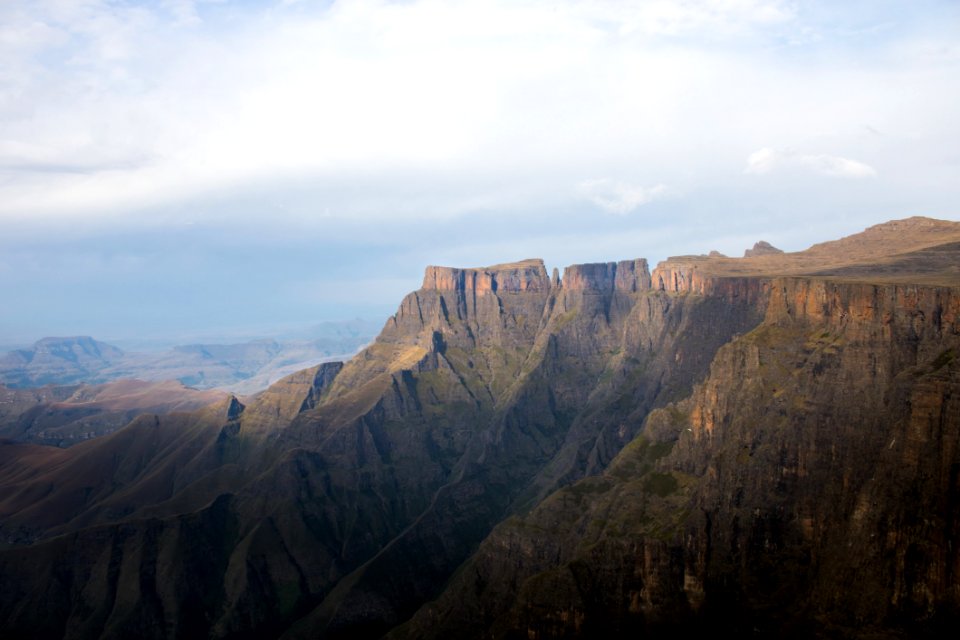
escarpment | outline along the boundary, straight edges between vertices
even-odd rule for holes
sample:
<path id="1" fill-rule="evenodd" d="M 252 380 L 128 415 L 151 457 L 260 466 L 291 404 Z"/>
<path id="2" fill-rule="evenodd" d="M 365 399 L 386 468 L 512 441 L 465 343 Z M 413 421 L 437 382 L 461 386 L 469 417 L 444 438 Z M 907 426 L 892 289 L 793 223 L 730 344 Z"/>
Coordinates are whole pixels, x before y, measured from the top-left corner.
<path id="1" fill-rule="evenodd" d="M 6 638 L 123 637 L 165 638 L 614 637 L 721 630 L 753 635 L 871 637 L 934 635 L 956 623 L 960 604 L 960 484 L 960 299 L 955 272 L 960 224 L 913 219 L 797 253 L 760 252 L 750 257 L 694 256 L 667 259 L 651 271 L 642 259 L 547 269 L 539 259 L 479 268 L 427 267 L 422 287 L 406 296 L 375 341 L 348 362 L 324 364 L 287 377 L 254 398 L 229 398 L 202 411 L 143 416 L 112 434 L 45 456 L 40 446 L 0 443 L 0 635 Z"/>
<path id="2" fill-rule="evenodd" d="M 734 632 L 784 637 L 874 637 L 885 634 L 940 637 L 951 629 L 960 606 L 958 473 L 960 466 L 960 325 L 958 289 L 944 286 L 877 285 L 792 276 L 770 280 L 763 322 L 718 350 L 707 377 L 688 398 L 650 413 L 638 434 L 598 476 L 585 478 L 550 495 L 528 514 L 502 522 L 460 570 L 443 595 L 393 632 L 392 637 L 632 637 L 638 634 Z"/>
<path id="3" fill-rule="evenodd" d="M 480 269 L 426 268 L 423 288 L 407 296 L 374 343 L 345 365 L 326 365 L 289 376 L 258 396 L 236 404 L 226 420 L 200 432 L 194 450 L 167 448 L 173 458 L 161 464 L 170 478 L 162 486 L 131 479 L 144 506 L 114 511 L 116 482 L 100 486 L 92 476 L 79 490 L 89 494 L 76 521 L 141 532 L 136 516 L 148 514 L 161 520 L 165 531 L 179 528 L 178 509 L 198 509 L 218 501 L 218 522 L 230 522 L 233 533 L 224 543 L 227 562 L 201 571 L 203 591 L 211 593 L 201 632 L 219 636 L 246 630 L 305 629 L 330 636 L 383 633 L 437 594 L 442 583 L 500 519 L 586 474 L 599 472 L 635 434 L 648 410 L 684 396 L 705 373 L 713 352 L 729 339 L 759 323 L 760 313 L 745 294 L 736 306 L 708 296 L 681 298 L 653 289 L 645 260 L 567 267 L 563 277 L 549 277 L 542 261 L 529 261 Z M 17 561 L 18 580 L 67 612 L 73 610 L 72 590 L 88 587 L 110 600 L 116 577 L 87 582 L 94 565 L 78 562 L 68 575 L 69 589 L 52 591 L 43 572 L 33 574 Z M 76 621 L 85 629 L 124 628 L 144 612 L 136 597 L 132 607 Z M 165 551 L 135 572 L 158 571 L 162 556 L 173 574 L 189 572 L 193 558 L 185 549 L 161 544 Z M 25 609 L 3 611 L 5 629 L 28 629 L 38 620 Z M 136 423 L 88 449 L 92 460 L 115 438 L 136 436 L 146 423 Z M 161 598 L 164 611 L 181 612 L 186 602 L 171 592 Z M 28 513 L 21 524 L 41 541 L 49 524 L 31 521 Z M 51 551 L 39 543 L 8 552 L 18 558 Z M 209 471 L 198 478 L 180 455 L 209 464 Z M 66 463 L 48 482 L 63 483 L 73 465 Z M 71 532 L 69 523 L 49 531 Z"/>
<path id="4" fill-rule="evenodd" d="M 678 298 L 650 290 L 645 261 L 569 266 L 557 284 L 549 280 L 541 263 L 476 270 L 427 269 L 426 287 L 408 296 L 371 349 L 392 354 L 413 349 L 419 359 L 401 371 L 377 370 L 392 391 L 373 407 L 388 423 L 409 420 L 412 406 L 426 419 L 408 436 L 398 437 L 397 425 L 383 439 L 382 456 L 422 460 L 418 472 L 440 463 L 434 476 L 444 479 L 428 508 L 390 545 L 347 577 L 298 625 L 296 629 L 322 629 L 330 637 L 355 634 L 362 625 L 372 637 L 389 629 L 427 601 L 494 523 L 518 509 L 530 506 L 555 488 L 601 469 L 636 433 L 640 420 L 650 409 L 688 393 L 693 382 L 704 375 L 712 353 L 736 333 L 748 330 L 761 320 L 757 308 L 745 302 L 731 306 L 711 297 Z M 338 376 L 336 384 L 377 362 L 360 355 Z M 424 433 L 429 434 L 430 452 L 420 450 Z M 295 431 L 310 430 L 305 423 L 297 421 Z M 332 390 L 328 407 L 340 402 Z"/>

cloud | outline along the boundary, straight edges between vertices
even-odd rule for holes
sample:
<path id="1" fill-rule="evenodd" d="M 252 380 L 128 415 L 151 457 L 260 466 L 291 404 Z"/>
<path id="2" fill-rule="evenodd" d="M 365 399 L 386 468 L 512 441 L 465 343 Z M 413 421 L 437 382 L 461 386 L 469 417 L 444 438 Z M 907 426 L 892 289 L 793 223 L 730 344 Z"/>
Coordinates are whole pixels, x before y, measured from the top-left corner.
<path id="1" fill-rule="evenodd" d="M 662 52 L 651 45 L 659 38 L 740 36 L 794 19 L 790 4 L 777 0 L 694 0 L 690 2 L 559 2 L 551 5 L 467 0 L 462 2 L 351 0 L 320 5 L 286 2 L 240 6 L 192 0 L 166 0 L 153 4 L 89 0 L 79 3 L 11 1 L 0 8 L 8 64 L 0 78 L 0 216 L 101 215 L 169 204 L 244 185 L 310 176 L 326 179 L 361 172 L 380 183 L 391 182 L 398 169 L 428 173 L 451 169 L 466 175 L 502 174 L 503 193 L 525 188 L 508 182 L 536 167 L 542 176 L 557 175 L 541 194 L 585 171 L 577 165 L 632 144 L 658 145 L 661 133 L 633 127 L 635 122 L 660 121 L 666 135 L 682 117 L 687 83 L 698 83 L 708 67 L 698 52 Z M 482 197 L 469 190 L 437 199 L 422 211 L 462 211 Z M 647 196 L 613 195 L 627 207 Z M 657 87 L 653 100 L 646 87 Z"/>
<path id="2" fill-rule="evenodd" d="M 670 194 L 667 185 L 659 184 L 649 187 L 621 182 L 606 178 L 587 180 L 579 183 L 577 190 L 580 194 L 605 211 L 619 215 L 627 215 L 642 206 Z"/>
<path id="3" fill-rule="evenodd" d="M 591 11 L 601 11 L 605 8 L 617 17 L 613 19 L 619 23 L 621 33 L 638 32 L 642 34 L 720 36 L 742 35 L 756 28 L 768 28 L 774 25 L 790 22 L 796 17 L 797 11 L 793 3 L 779 0 L 694 0 L 687 2 L 677 2 L 673 0 L 649 0 L 640 2 L 592 3 Z"/>
<path id="4" fill-rule="evenodd" d="M 183 26 L 191 26 L 200 24 L 202 21 L 198 13 L 195 0 L 163 0 L 161 6 L 168 10 L 174 19 L 175 24 Z"/>
<path id="5" fill-rule="evenodd" d="M 777 0 L 603 1 L 558 0 L 552 3 L 463 0 L 454 4 L 440 0 L 240 3 L 169 0 L 159 3 L 7 0 L 0 9 L 0 218 L 116 216 L 206 199 L 250 187 L 282 191 L 291 180 L 322 185 L 313 196 L 337 215 L 362 217 L 394 215 L 412 220 L 508 207 L 575 208 L 585 197 L 609 212 L 630 211 L 664 194 L 654 185 L 633 186 L 612 181 L 570 189 L 586 176 L 654 176 L 685 196 L 727 180 L 745 152 L 773 141 L 799 148 L 839 148 L 884 167 L 885 176 L 938 175 L 924 169 L 957 140 L 958 59 L 947 55 L 931 65 L 929 55 L 957 40 L 954 33 L 918 33 L 925 46 L 887 46 L 898 31 L 843 36 L 857 46 L 831 41 L 831 31 L 810 18 L 825 14 L 837 29 L 865 22 L 899 24 L 888 15 L 868 15 Z M 789 167 L 838 176 L 873 175 L 872 167 L 847 158 L 770 151 L 749 164 L 748 173 L 771 173 Z M 864 138 L 864 113 L 885 136 Z M 800 37 L 812 30 L 822 34 L 821 44 Z"/>
<path id="6" fill-rule="evenodd" d="M 762 148 L 749 155 L 744 172 L 752 174 L 768 174 L 782 170 L 799 169 L 808 170 L 826 176 L 845 178 L 865 178 L 876 177 L 877 173 L 875 169 L 869 165 L 859 161 L 843 157 L 824 154 L 803 154 L 790 150 L 780 151 L 769 148 Z"/>

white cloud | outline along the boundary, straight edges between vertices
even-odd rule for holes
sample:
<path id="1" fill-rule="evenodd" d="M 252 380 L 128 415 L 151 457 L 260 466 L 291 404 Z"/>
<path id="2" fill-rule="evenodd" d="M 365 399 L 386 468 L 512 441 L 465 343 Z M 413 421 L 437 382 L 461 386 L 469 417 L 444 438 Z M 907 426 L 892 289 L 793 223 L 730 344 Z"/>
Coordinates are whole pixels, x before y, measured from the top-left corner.
<path id="1" fill-rule="evenodd" d="M 599 3 L 591 2 L 589 12 L 594 13 L 604 12 L 609 21 L 618 23 L 620 32 L 670 35 L 697 34 L 704 36 L 719 36 L 742 35 L 757 27 L 768 28 L 773 25 L 789 22 L 796 17 L 796 9 L 792 3 L 779 0 L 695 0 L 687 2 L 677 2 L 673 0 L 648 0 L 644 1 Z"/>
<path id="2" fill-rule="evenodd" d="M 875 169 L 869 165 L 859 161 L 843 157 L 823 154 L 802 154 L 791 150 L 780 151 L 769 148 L 762 148 L 749 155 L 744 173 L 761 174 L 769 174 L 780 170 L 799 169 L 809 170 L 822 175 L 834 177 L 849 178 L 863 178 L 874 177 L 878 174 Z"/>
<path id="3" fill-rule="evenodd" d="M 145 3 L 10 0 L 0 7 L 0 217 L 98 215 L 203 198 L 213 193 L 300 180 L 328 185 L 364 179 L 367 185 L 324 205 L 344 215 L 370 216 L 374 210 L 415 219 L 494 207 L 553 206 L 560 191 L 572 205 L 585 197 L 609 211 L 629 211 L 662 196 L 657 185 L 635 186 L 608 181 L 570 192 L 583 176 L 652 176 L 689 197 L 695 190 L 729 181 L 745 154 L 772 141 L 802 149 L 834 148 L 884 167 L 885 176 L 940 175 L 923 168 L 957 144 L 958 58 L 947 56 L 932 66 L 927 53 L 956 41 L 951 32 L 889 53 L 874 33 L 861 48 L 812 55 L 784 44 L 817 29 L 791 1 L 755 0 L 499 2 L 495 0 L 342 1 L 323 9 L 306 2 L 276 2 L 268 8 L 185 0 Z M 843 157 L 763 150 L 749 161 L 748 172 L 774 174 L 787 167 L 838 176 L 870 176 L 876 172 L 863 162 Z M 861 136 L 867 124 L 885 132 L 882 138 Z M 355 206 L 372 194 L 379 196 L 376 206 Z"/>
<path id="4" fill-rule="evenodd" d="M 597 206 L 610 213 L 621 215 L 629 214 L 638 208 L 653 201 L 669 194 L 669 188 L 663 184 L 659 184 L 649 187 L 621 182 L 606 178 L 582 181 L 578 186 L 578 192 Z"/>
<path id="5" fill-rule="evenodd" d="M 198 13 L 195 0 L 163 0 L 161 6 L 168 10 L 175 20 L 175 24 L 184 26 L 193 25 L 197 25 L 202 22 Z"/>

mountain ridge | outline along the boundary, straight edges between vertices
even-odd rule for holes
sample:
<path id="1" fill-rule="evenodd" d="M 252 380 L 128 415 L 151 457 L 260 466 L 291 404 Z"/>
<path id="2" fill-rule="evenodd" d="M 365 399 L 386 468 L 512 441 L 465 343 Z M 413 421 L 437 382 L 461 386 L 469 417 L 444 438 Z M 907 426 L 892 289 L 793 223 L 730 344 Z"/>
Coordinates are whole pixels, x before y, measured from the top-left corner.
<path id="1" fill-rule="evenodd" d="M 139 379 L 151 382 L 177 380 L 185 385 L 201 389 L 218 389 L 244 394 L 260 391 L 286 375 L 321 362 L 336 360 L 348 357 L 372 338 L 361 322 L 353 333 L 319 336 L 312 339 L 279 341 L 268 338 L 232 344 L 208 344 L 202 343 L 178 345 L 161 352 L 143 352 L 125 351 L 87 336 L 41 338 L 28 349 L 17 349 L 0 356 L 0 383 L 17 388 L 32 388 L 50 384 L 63 386 L 78 383 L 98 384 L 124 379 Z"/>
<path id="2" fill-rule="evenodd" d="M 671 257 L 659 264 L 657 269 L 669 272 L 686 272 L 712 276 L 741 276 L 764 277 L 787 276 L 816 276 L 883 283 L 890 282 L 911 281 L 915 284 L 960 286 L 960 270 L 949 260 L 950 252 L 942 259 L 926 264 L 922 261 L 906 265 L 914 268 L 901 275 L 892 274 L 884 267 L 911 255 L 923 255 L 933 248 L 960 242 L 960 223 L 916 216 L 910 218 L 878 224 L 858 233 L 837 240 L 818 243 L 800 252 L 757 255 L 743 258 L 731 258 L 717 255 L 683 256 Z"/>
<path id="3" fill-rule="evenodd" d="M 175 381 L 148 382 L 136 380 L 122 380 L 98 385 L 45 386 L 37 389 L 16 389 L 0 384 L 0 437 L 25 442 L 65 447 L 112 432 L 126 425 L 138 414 L 196 410 L 223 398 L 227 394 L 215 390 L 201 391 L 189 388 Z"/>
<path id="4" fill-rule="evenodd" d="M 911 221 L 906 232 L 873 231 L 846 244 L 817 249 L 829 274 L 809 274 L 813 251 L 739 258 L 673 257 L 650 271 L 643 259 L 572 266 L 548 276 L 542 261 L 528 260 L 483 268 L 426 267 L 423 288 L 407 295 L 375 341 L 348 362 L 299 372 L 253 398 L 228 398 L 199 412 L 141 416 L 125 429 L 62 451 L 46 469 L 36 447 L 0 445 L 7 475 L 0 473 L 0 628 L 11 637 L 156 637 L 536 637 L 620 637 L 658 630 L 707 629 L 803 637 L 818 633 L 870 637 L 946 629 L 960 610 L 960 561 L 949 545 L 960 533 L 954 469 L 959 469 L 960 301 L 950 267 L 957 264 L 959 223 Z M 903 237 L 897 265 L 927 268 L 886 276 L 889 239 Z M 862 587 L 858 595 L 843 592 L 852 580 Z M 926 460 L 939 460 L 934 474 L 924 472 Z"/>

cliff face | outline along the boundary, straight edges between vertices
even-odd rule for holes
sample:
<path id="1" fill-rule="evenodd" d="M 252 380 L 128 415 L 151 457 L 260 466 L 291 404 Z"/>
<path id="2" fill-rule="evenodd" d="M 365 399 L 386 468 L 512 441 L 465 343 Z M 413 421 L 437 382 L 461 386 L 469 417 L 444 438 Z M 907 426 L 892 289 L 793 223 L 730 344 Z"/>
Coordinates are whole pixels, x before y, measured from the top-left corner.
<path id="1" fill-rule="evenodd" d="M 732 258 L 672 258 L 649 273 L 645 260 L 572 266 L 549 276 L 540 260 L 473 269 L 428 267 L 422 288 L 406 296 L 375 342 L 348 362 L 299 371 L 254 398 L 229 398 L 198 413 L 141 416 L 124 429 L 50 456 L 28 445 L 0 445 L 0 629 L 5 637 L 353 637 L 617 637 L 651 632 L 722 630 L 783 636 L 917 634 L 955 622 L 960 608 L 960 567 L 957 552 L 960 475 L 960 333 L 950 245 L 930 240 L 945 228 L 912 222 L 897 232 L 910 240 L 908 250 L 876 264 L 817 251 Z M 844 251 L 871 258 L 890 253 L 891 234 L 879 229 L 870 238 L 843 242 Z M 813 266 L 812 252 L 831 265 L 834 276 L 767 273 Z M 920 261 L 928 267 L 918 284 L 885 270 Z"/>
<path id="2" fill-rule="evenodd" d="M 680 258 L 672 258 L 659 264 L 654 270 L 651 276 L 652 287 L 656 290 L 680 294 L 693 294 L 723 299 L 729 302 L 739 302 L 756 306 L 762 311 L 770 285 L 769 279 L 753 277 L 717 275 L 707 266 Z"/>
<path id="3" fill-rule="evenodd" d="M 651 290 L 651 278 L 646 259 L 638 259 L 613 263 L 603 263 L 579 265 L 574 265 L 566 268 L 561 282 L 564 289 L 568 291 L 619 292 L 632 293 Z"/>
<path id="4" fill-rule="evenodd" d="M 397 637 L 617 637 L 647 632 L 725 630 L 782 637 L 831 633 L 869 638 L 888 633 L 941 633 L 960 609 L 960 577 L 957 552 L 960 451 L 960 368 L 956 357 L 960 344 L 957 290 L 943 287 L 849 284 L 813 279 L 773 279 L 763 324 L 719 350 L 707 378 L 688 399 L 650 414 L 639 437 L 620 453 L 602 476 L 587 478 L 549 497 L 528 515 L 501 524 L 460 571 L 443 596 L 393 633 Z"/>
<path id="5" fill-rule="evenodd" d="M 643 261 L 569 267 L 562 280 L 548 280 L 545 269 L 524 264 L 480 270 L 427 269 L 426 287 L 408 296 L 371 349 L 344 367 L 325 405 L 296 423 L 289 433 L 301 442 L 316 430 L 312 420 L 358 405 L 354 379 L 377 379 L 383 394 L 366 398 L 371 414 L 361 420 L 376 455 L 351 459 L 350 464 L 373 470 L 375 482 L 401 483 L 395 474 L 402 469 L 406 505 L 418 494 L 430 499 L 413 523 L 373 558 L 345 577 L 293 631 L 308 636 L 322 629 L 328 637 L 381 634 L 436 594 L 438 587 L 498 520 L 515 510 L 532 504 L 555 488 L 602 467 L 634 436 L 641 422 L 630 415 L 645 415 L 651 407 L 688 393 L 693 381 L 704 374 L 712 353 L 736 332 L 748 330 L 760 320 L 755 308 L 747 304 L 727 306 L 716 298 L 678 298 L 638 288 L 649 281 Z M 345 442 L 337 448 L 354 455 Z"/>
<path id="6" fill-rule="evenodd" d="M 704 584 L 738 584 L 743 616 L 765 608 L 807 619 L 806 605 L 828 624 L 851 630 L 873 626 L 938 626 L 937 616 L 958 611 L 960 586 L 954 542 L 958 536 L 956 476 L 960 463 L 960 408 L 956 393 L 960 379 L 954 356 L 960 344 L 957 290 L 939 287 L 845 284 L 803 279 L 776 282 L 764 326 L 720 352 L 710 378 L 692 399 L 687 432 L 681 432 L 672 469 L 705 478 L 694 502 L 710 521 L 711 535 L 706 540 L 713 561 L 704 568 Z M 786 604 L 782 593 L 794 593 L 797 602 Z"/>
<path id="7" fill-rule="evenodd" d="M 24 509 L 21 502 L 10 502 L 2 530 L 10 541 L 33 541 L 33 546 L 0 553 L 13 583 L 36 594 L 49 607 L 0 609 L 7 630 L 43 628 L 124 629 L 148 614 L 147 592 L 138 592 L 124 608 L 81 605 L 71 593 L 82 592 L 107 602 L 120 597 L 120 573 L 95 578 L 98 554 L 115 553 L 123 564 L 129 552 L 118 536 L 157 540 L 156 554 L 131 563 L 132 578 L 161 587 L 159 574 L 190 576 L 193 552 L 172 542 L 187 513 L 217 513 L 210 526 L 229 527 L 217 562 L 206 562 L 186 583 L 206 594 L 201 629 L 216 636 L 290 628 L 292 634 L 380 635 L 431 597 L 497 521 L 519 508 L 527 508 L 558 487 L 601 469 L 631 440 L 649 409 L 684 396 L 705 373 L 713 352 L 735 333 L 747 331 L 761 319 L 746 295 L 736 305 L 711 296 L 679 297 L 652 290 L 645 260 L 567 267 L 562 280 L 536 260 L 481 269 L 427 268 L 423 288 L 407 296 L 374 343 L 341 368 L 329 365 L 292 375 L 243 405 L 234 400 L 223 418 L 195 420 L 193 445 L 173 445 L 178 423 L 160 417 L 156 455 L 145 451 L 134 476 L 78 472 L 147 427 L 143 422 L 86 446 L 83 455 L 64 460 L 54 472 L 41 474 L 47 486 L 70 486 L 71 515 L 64 523 L 41 515 L 49 509 Z M 77 553 L 78 544 L 90 546 L 55 585 L 46 570 L 32 571 L 30 557 Z M 187 601 L 165 590 L 159 605 L 177 628 L 200 624 L 187 614 Z M 26 500 L 38 476 L 22 478 L 15 494 Z M 69 542 L 42 542 L 52 533 L 72 535 Z M 138 518 L 157 518 L 154 534 Z"/>
<path id="8" fill-rule="evenodd" d="M 426 268 L 422 289 L 426 291 L 440 291 L 479 294 L 498 292 L 547 291 L 551 287 L 541 260 L 527 260 L 521 262 L 476 269 L 463 269 L 431 266 Z"/>

